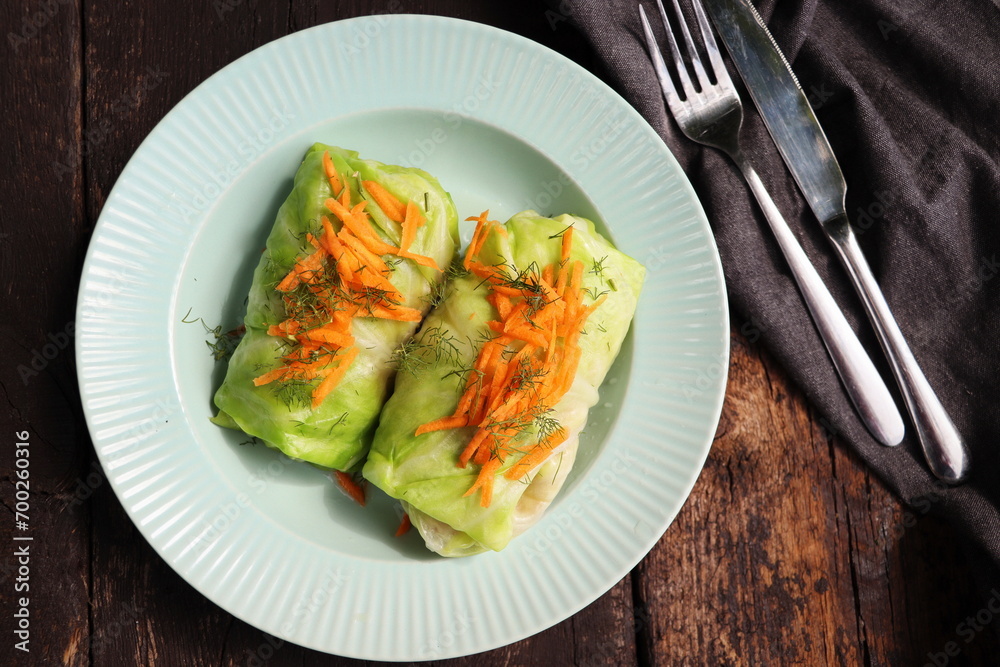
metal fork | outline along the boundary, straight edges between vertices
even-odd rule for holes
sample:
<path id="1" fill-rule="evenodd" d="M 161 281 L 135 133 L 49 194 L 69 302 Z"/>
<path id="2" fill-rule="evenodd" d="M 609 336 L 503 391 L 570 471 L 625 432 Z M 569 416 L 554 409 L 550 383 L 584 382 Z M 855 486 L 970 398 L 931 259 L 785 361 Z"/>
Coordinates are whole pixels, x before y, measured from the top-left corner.
<path id="1" fill-rule="evenodd" d="M 666 102 L 682 132 L 692 140 L 720 150 L 727 154 L 739 168 L 762 209 L 786 259 L 819 333 L 848 394 L 860 416 L 877 440 L 886 445 L 898 445 L 904 433 L 903 420 L 883 380 L 812 264 L 770 197 L 757 173 L 743 154 L 739 138 L 743 115 L 741 101 L 723 63 L 706 16 L 698 0 L 692 2 L 715 82 L 711 81 L 695 46 L 677 0 L 673 3 L 697 85 L 693 83 L 679 49 L 661 0 L 656 0 L 683 94 L 678 93 L 659 49 L 647 16 L 641 4 L 639 9 L 648 47 Z"/>

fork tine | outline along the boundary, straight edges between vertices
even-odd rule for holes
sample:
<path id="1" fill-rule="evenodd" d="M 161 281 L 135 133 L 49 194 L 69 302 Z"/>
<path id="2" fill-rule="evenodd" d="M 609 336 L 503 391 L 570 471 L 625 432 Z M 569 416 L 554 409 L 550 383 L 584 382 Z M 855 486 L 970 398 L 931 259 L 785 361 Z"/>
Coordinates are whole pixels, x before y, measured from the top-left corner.
<path id="1" fill-rule="evenodd" d="M 658 46 L 650 24 L 641 3 L 639 9 L 640 16 L 644 31 L 648 49 L 654 66 L 655 71 L 668 105 L 672 108 L 679 102 L 679 96 Z"/>
<path id="2" fill-rule="evenodd" d="M 688 99 L 696 92 L 685 66 L 672 31 L 668 22 L 661 3 L 657 0 L 663 26 L 667 36 L 679 80 L 684 93 L 684 98 Z M 647 31 L 647 38 L 650 50 L 663 58 L 647 20 L 643 28 Z M 664 73 L 668 82 L 670 79 L 664 62 Z M 640 3 L 640 14 L 645 18 L 645 13 Z M 670 89 L 674 89 L 675 97 L 677 93 L 671 81 Z"/>
<path id="3" fill-rule="evenodd" d="M 683 14 L 678 0 L 673 0 L 674 11 L 681 29 L 687 51 L 697 79 L 699 83 L 699 87 L 703 92 L 709 84 L 704 67 L 698 54 L 686 21 Z M 663 5 L 661 0 L 656 0 L 658 5 L 662 20 L 668 33 L 671 33 L 668 21 Z M 684 67 L 677 51 L 675 48 L 675 57 L 677 58 L 678 68 Z M 671 34 L 672 43 L 675 37 Z"/>
<path id="4" fill-rule="evenodd" d="M 734 87 L 723 62 L 720 51 L 714 38 L 712 28 L 703 8 L 701 0 L 692 0 L 692 4 L 698 21 L 706 51 L 717 81 L 720 85 L 732 88 Z"/>

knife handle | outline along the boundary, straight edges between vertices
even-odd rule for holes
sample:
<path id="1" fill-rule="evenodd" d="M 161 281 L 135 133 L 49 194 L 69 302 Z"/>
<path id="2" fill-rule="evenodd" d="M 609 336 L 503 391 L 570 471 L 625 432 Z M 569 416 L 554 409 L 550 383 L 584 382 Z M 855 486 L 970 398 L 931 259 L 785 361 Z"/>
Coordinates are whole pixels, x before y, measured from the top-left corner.
<path id="1" fill-rule="evenodd" d="M 841 213 L 823 224 L 862 301 L 892 368 L 931 471 L 945 482 L 958 483 L 964 479 L 969 469 L 969 456 L 966 444 L 920 368 L 906 341 L 862 252 L 845 213 Z"/>
<path id="2" fill-rule="evenodd" d="M 785 257 L 822 340 L 849 396 L 861 418 L 876 439 L 884 445 L 894 446 L 902 441 L 905 429 L 902 418 L 885 383 L 837 304 L 771 198 L 755 170 L 739 153 L 733 156 L 759 203 Z"/>

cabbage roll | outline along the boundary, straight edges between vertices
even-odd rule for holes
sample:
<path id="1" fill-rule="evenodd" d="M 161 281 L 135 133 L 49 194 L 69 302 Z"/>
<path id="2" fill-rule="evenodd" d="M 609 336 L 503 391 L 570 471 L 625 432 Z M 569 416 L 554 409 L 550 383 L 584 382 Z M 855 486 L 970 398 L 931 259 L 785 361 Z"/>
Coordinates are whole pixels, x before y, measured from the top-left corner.
<path id="1" fill-rule="evenodd" d="M 615 249 L 587 219 L 566 215 L 550 219 L 526 210 L 502 225 L 482 215 L 463 262 L 454 266 L 439 303 L 426 318 L 418 334 L 396 351 L 395 364 L 399 367 L 394 392 L 386 404 L 362 475 L 391 496 L 399 499 L 429 549 L 445 556 L 463 556 L 502 548 L 541 517 L 570 473 L 589 409 L 598 401 L 598 391 L 630 327 L 645 272 L 639 263 Z"/>
<path id="2" fill-rule="evenodd" d="M 343 472 L 357 466 L 367 452 L 394 374 L 389 362 L 395 348 L 414 333 L 458 248 L 458 217 L 450 195 L 425 171 L 360 159 L 355 152 L 317 143 L 309 149 L 296 173 L 291 193 L 282 205 L 254 274 L 245 317 L 246 334 L 231 357 L 225 379 L 214 398 L 219 411 L 215 423 L 241 430 L 292 457 Z"/>

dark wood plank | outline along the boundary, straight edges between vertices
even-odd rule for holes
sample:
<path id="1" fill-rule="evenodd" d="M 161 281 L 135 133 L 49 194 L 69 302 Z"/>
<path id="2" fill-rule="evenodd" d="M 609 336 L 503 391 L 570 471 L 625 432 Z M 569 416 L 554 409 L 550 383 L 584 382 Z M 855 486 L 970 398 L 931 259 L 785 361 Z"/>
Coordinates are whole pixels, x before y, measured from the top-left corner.
<path id="1" fill-rule="evenodd" d="M 164 3 L 95 0 L 84 5 L 86 52 L 85 97 L 85 124 L 92 138 L 85 149 L 84 167 L 88 189 L 88 217 L 93 225 L 122 168 L 145 136 L 178 101 L 211 74 L 252 49 L 288 33 L 288 5 L 280 3 L 206 2 L 180 6 Z M 91 631 L 90 657 L 93 665 L 217 665 L 225 649 L 234 621 L 230 615 L 204 598 L 172 571 L 139 534 L 106 484 L 93 495 Z"/>
<path id="2" fill-rule="evenodd" d="M 4 353 L 0 362 L 0 467 L 4 546 L 0 569 L 0 594 L 6 629 L 0 648 L 0 664 L 87 664 L 85 647 L 88 630 L 88 521 L 81 505 L 71 503 L 75 481 L 85 474 L 85 431 L 82 421 L 72 365 L 72 352 L 75 292 L 86 235 L 82 202 L 83 184 L 77 168 L 62 173 L 56 166 L 75 159 L 81 134 L 80 101 L 81 44 L 78 7 L 72 3 L 4 3 L 0 9 L 3 43 L 0 47 L 0 88 L 3 92 L 5 117 L 0 135 L 7 170 L 0 184 L 0 339 Z M 16 649 L 14 613 L 21 613 L 20 598 L 28 598 L 28 653 Z M 14 527 L 19 492 L 27 507 L 27 531 Z M 27 484 L 15 490 L 15 458 L 27 461 Z M 15 441 L 28 441 L 27 458 L 16 456 Z M 14 542 L 13 536 L 32 539 Z"/>
<path id="3" fill-rule="evenodd" d="M 641 661 L 652 665 L 751 664 L 922 664 L 956 638 L 956 625 L 985 606 L 992 593 L 977 588 L 967 573 L 970 562 L 950 526 L 906 511 L 843 445 L 823 430 L 802 397 L 759 346 L 750 345 L 735 329 L 727 399 L 715 444 L 697 487 L 672 528 L 634 574 L 639 599 L 650 612 L 650 632 L 640 639 Z M 998 648 L 996 632 L 983 632 L 961 650 L 968 664 L 987 664 Z"/>

